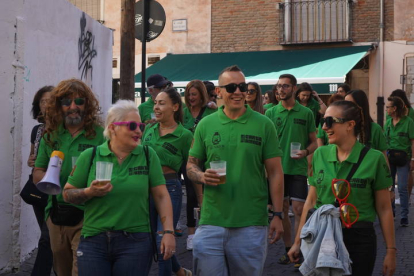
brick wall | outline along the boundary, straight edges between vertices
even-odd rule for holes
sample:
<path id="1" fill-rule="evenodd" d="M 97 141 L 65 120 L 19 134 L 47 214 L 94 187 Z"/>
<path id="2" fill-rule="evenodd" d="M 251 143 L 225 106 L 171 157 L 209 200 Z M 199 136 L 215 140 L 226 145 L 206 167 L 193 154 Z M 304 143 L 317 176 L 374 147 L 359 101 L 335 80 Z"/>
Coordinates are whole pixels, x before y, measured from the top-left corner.
<path id="1" fill-rule="evenodd" d="M 281 47 L 279 44 L 280 32 L 278 3 L 285 0 L 212 0 L 212 7 L 211 52 L 255 51 L 287 48 L 291 48 L 288 46 Z M 379 0 L 354 0 L 352 8 L 351 27 L 351 37 L 354 42 L 374 42 L 379 41 L 380 9 Z M 385 7 L 385 40 L 389 41 L 394 39 L 394 0 L 385 0 L 384 9 Z M 320 46 L 325 44 L 315 44 Z"/>
<path id="2" fill-rule="evenodd" d="M 279 18 L 278 1 L 272 0 L 212 0 L 212 5 L 211 52 L 230 52 L 253 51 L 268 50 L 279 46 L 278 42 L 279 32 Z"/>

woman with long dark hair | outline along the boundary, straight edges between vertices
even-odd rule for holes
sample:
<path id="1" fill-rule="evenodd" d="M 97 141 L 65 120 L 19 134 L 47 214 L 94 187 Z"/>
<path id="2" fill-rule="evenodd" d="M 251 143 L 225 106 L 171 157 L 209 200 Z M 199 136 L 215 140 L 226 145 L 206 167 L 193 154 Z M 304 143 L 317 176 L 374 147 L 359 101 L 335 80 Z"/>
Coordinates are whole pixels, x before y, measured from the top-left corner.
<path id="1" fill-rule="evenodd" d="M 403 101 L 400 97 L 389 97 L 386 106 L 387 115 L 389 116 L 386 121 L 384 128 L 386 138 L 388 146 L 388 157 L 391 170 L 391 174 L 395 185 L 395 176 L 398 175 L 398 190 L 400 198 L 401 214 L 400 225 L 406 228 L 409 224 L 408 217 L 409 208 L 408 207 L 408 178 L 410 173 L 414 168 L 414 121 L 406 115 L 407 113 L 405 105 Z"/>
<path id="2" fill-rule="evenodd" d="M 297 86 L 298 87 L 296 91 L 296 100 L 302 105 L 310 109 L 312 112 L 314 116 L 315 121 L 315 125 L 318 126 L 319 122 L 320 115 L 324 114 L 327 108 L 325 104 L 319 97 L 316 91 L 314 91 L 312 87 L 309 83 L 305 82 L 304 82 Z"/>
<path id="3" fill-rule="evenodd" d="M 275 92 L 273 90 L 269 90 L 265 92 L 264 96 L 264 100 L 265 104 L 263 106 L 264 110 L 266 111 L 266 110 L 271 108 L 277 105 L 278 104 L 278 100 L 276 99 Z M 277 91 L 276 92 L 277 94 Z"/>
<path id="4" fill-rule="evenodd" d="M 257 82 L 250 82 L 248 84 L 247 82 L 248 88 L 246 98 L 246 102 L 250 107 L 252 109 L 262 114 L 264 114 L 264 110 L 262 102 L 262 98 L 261 89 Z"/>
<path id="5" fill-rule="evenodd" d="M 192 133 L 183 127 L 182 123 L 183 121 L 182 102 L 180 94 L 173 88 L 168 89 L 160 92 L 154 100 L 154 112 L 157 123 L 147 128 L 143 135 L 143 145 L 147 145 L 154 149 L 159 158 L 166 183 L 167 189 L 171 198 L 173 210 L 173 227 L 175 228 L 180 217 L 182 201 L 182 188 L 179 173 L 182 164 L 186 164 L 190 147 L 192 140 Z M 176 256 L 174 255 L 169 260 L 164 260 L 159 250 L 159 259 L 158 264 L 160 276 L 166 275 L 170 276 L 172 272 L 181 276 L 191 275 L 191 272 L 180 265 Z M 156 213 L 155 208 L 153 208 L 151 217 L 153 225 L 156 225 L 157 237 L 158 248 L 160 248 L 161 238 L 160 234 L 163 226 L 159 216 Z"/>
<path id="6" fill-rule="evenodd" d="M 383 264 L 383 275 L 393 275 L 396 265 L 396 255 L 394 223 L 388 188 L 392 185 L 389 169 L 383 154 L 376 150 L 368 148 L 365 156 L 351 178 L 346 180 L 352 168 L 360 159 L 361 152 L 365 151 L 364 146 L 366 142 L 364 127 L 365 123 L 362 110 L 355 103 L 348 101 L 336 101 L 329 106 L 323 118 L 323 130 L 328 133 L 329 145 L 318 148 L 314 153 L 312 164 L 312 175 L 309 179 L 310 189 L 303 210 L 295 242 L 288 254 L 292 262 L 297 261 L 299 256 L 301 239 L 300 237 L 302 228 L 305 223 L 308 212 L 311 208 L 318 208 L 326 204 L 335 205 L 337 199 L 333 189 L 340 179 L 343 184 L 349 183 L 348 188 L 349 193 L 346 199 L 346 206 L 356 209 L 359 215 L 342 222 L 342 228 L 343 240 L 352 261 L 352 275 L 372 275 L 375 263 L 377 248 L 377 240 L 373 223 L 378 215 L 386 247 L 386 254 Z"/>

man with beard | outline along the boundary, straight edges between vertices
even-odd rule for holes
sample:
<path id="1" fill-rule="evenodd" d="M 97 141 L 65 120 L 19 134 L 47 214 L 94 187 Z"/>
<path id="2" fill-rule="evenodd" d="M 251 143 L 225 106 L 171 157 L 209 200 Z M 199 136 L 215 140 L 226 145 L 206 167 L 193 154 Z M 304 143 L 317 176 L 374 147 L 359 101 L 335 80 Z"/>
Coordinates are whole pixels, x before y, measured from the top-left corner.
<path id="1" fill-rule="evenodd" d="M 308 189 L 307 184 L 307 176 L 308 162 L 306 157 L 314 152 L 317 147 L 316 138 L 315 120 L 311 110 L 299 104 L 295 99 L 295 95 L 297 80 L 292 74 L 283 74 L 279 78 L 276 88 L 280 98 L 279 104 L 267 110 L 265 115 L 270 118 L 276 127 L 280 144 L 283 151 L 282 163 L 284 174 L 284 202 L 283 207 L 284 217 L 283 222 L 284 234 L 283 239 L 285 244 L 286 252 L 279 260 L 279 264 L 289 264 L 289 259 L 287 253 L 292 245 L 291 228 L 290 220 L 288 216 L 289 205 L 290 199 L 292 202 L 292 208 L 295 218 L 295 226 L 294 237 L 295 237 L 300 220 L 305 200 L 306 201 Z M 299 152 L 294 155 L 291 154 L 291 142 L 297 142 L 301 144 Z M 300 264 L 295 265 L 300 267 Z"/>
<path id="2" fill-rule="evenodd" d="M 88 86 L 80 80 L 74 79 L 68 79 L 60 82 L 53 91 L 46 112 L 46 124 L 45 133 L 39 147 L 33 175 L 34 183 L 38 183 L 45 175 L 52 151 L 57 150 L 64 152 L 64 157 L 59 178 L 62 190 L 74 166 L 75 160 L 85 149 L 99 145 L 104 142 L 103 129 L 98 123 L 99 103 Z M 77 275 L 77 268 L 76 253 L 80 237 L 83 219 L 83 206 L 71 205 L 63 201 L 62 193 L 55 196 L 49 196 L 48 204 L 45 210 L 46 222 L 49 230 L 51 246 L 53 254 L 53 267 L 58 276 L 63 276 Z M 67 215 L 62 214 L 63 210 Z M 82 168 L 88 170 L 90 168 Z"/>
<path id="3" fill-rule="evenodd" d="M 155 74 L 148 77 L 147 82 L 147 87 L 148 93 L 152 96 L 148 100 L 138 106 L 139 113 L 141 118 L 141 121 L 146 124 L 156 123 L 154 112 L 153 110 L 154 106 L 154 101 L 156 97 L 162 90 L 173 86 L 172 82 L 168 80 L 160 74 Z"/>

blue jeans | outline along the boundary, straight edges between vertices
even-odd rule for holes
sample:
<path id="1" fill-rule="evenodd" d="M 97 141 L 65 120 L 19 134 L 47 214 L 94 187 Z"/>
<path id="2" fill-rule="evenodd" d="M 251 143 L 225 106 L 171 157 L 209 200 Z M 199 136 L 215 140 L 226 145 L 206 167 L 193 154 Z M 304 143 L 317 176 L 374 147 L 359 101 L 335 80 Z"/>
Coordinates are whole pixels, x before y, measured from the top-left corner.
<path id="1" fill-rule="evenodd" d="M 391 173 L 393 181 L 394 186 L 395 184 L 395 177 L 397 174 L 398 178 L 398 191 L 400 199 L 401 213 L 401 218 L 408 218 L 409 209 L 408 206 L 408 179 L 410 171 L 410 162 L 408 161 L 406 165 L 400 167 L 393 165 L 390 164 Z"/>
<path id="2" fill-rule="evenodd" d="M 226 228 L 218 226 L 208 225 L 201 225 L 198 228 L 193 239 L 193 270 L 196 276 L 210 275 L 223 276 L 227 275 L 250 276 L 262 275 L 267 253 L 267 240 L 268 226 L 254 226 L 235 228 Z"/>
<path id="3" fill-rule="evenodd" d="M 85 238 L 81 237 L 77 252 L 77 256 L 79 276 L 99 275 L 102 276 L 125 276 L 148 275 L 151 266 L 152 248 L 150 233 L 129 233 L 122 231 L 102 232 L 95 236 Z"/>
<path id="4" fill-rule="evenodd" d="M 182 188 L 180 180 L 177 177 L 177 179 L 166 180 L 166 187 L 169 193 L 172 202 L 173 212 L 173 223 L 174 229 L 177 224 L 180 217 L 181 208 L 182 202 Z M 159 275 L 161 276 L 166 275 L 171 276 L 171 271 L 176 272 L 180 270 L 181 266 L 178 261 L 174 254 L 169 260 L 163 260 L 163 256 L 160 252 L 160 248 L 162 236 L 157 234 L 156 236 L 158 255 L 158 259 Z M 157 229 L 157 231 L 163 231 L 163 227 L 154 205 L 153 200 L 151 200 L 152 204 L 151 218 L 151 222 L 153 226 L 153 229 Z"/>

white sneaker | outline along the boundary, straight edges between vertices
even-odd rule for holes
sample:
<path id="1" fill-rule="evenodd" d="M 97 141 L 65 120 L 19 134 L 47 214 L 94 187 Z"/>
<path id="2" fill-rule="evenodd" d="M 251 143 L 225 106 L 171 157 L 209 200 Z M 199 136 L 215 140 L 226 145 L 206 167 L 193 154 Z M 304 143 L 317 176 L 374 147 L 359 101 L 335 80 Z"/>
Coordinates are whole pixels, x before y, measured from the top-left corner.
<path id="1" fill-rule="evenodd" d="M 190 235 L 189 235 L 187 239 L 187 242 L 186 249 L 190 251 L 193 250 L 193 240 L 194 234 Z"/>
<path id="2" fill-rule="evenodd" d="M 400 205 L 400 199 L 399 198 L 395 200 L 395 205 Z"/>

